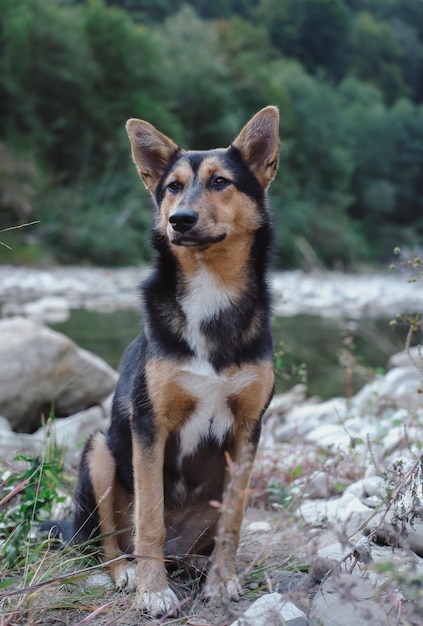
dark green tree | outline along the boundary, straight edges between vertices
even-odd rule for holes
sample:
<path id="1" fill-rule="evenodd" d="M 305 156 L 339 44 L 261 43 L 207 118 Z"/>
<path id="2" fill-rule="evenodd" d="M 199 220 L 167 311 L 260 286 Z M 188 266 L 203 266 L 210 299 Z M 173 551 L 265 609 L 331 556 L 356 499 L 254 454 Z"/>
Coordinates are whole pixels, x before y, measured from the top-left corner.
<path id="1" fill-rule="evenodd" d="M 207 22 L 198 17 L 192 8 L 185 6 L 174 16 L 166 21 L 160 32 L 161 45 L 166 61 L 167 88 L 171 103 L 171 109 L 183 126 L 186 146 L 192 148 L 201 148 L 214 147 L 230 142 L 236 125 L 232 116 L 233 92 L 224 58 L 219 48 L 219 40 L 213 23 Z"/>
<path id="2" fill-rule="evenodd" d="M 352 34 L 351 73 L 359 79 L 373 84 L 379 88 L 385 96 L 387 103 L 392 103 L 401 95 L 405 95 L 407 90 L 401 73 L 401 64 L 403 52 L 392 28 L 387 22 L 379 22 L 369 13 L 358 13 L 353 25 Z"/>
<path id="3" fill-rule="evenodd" d="M 386 261 L 397 244 L 418 245 L 423 233 L 422 172 L 423 154 L 423 119 L 422 108 L 414 106 L 406 100 L 399 100 L 391 109 L 385 106 L 377 90 L 349 79 L 340 87 L 343 95 L 350 150 L 353 156 L 354 170 L 351 182 L 352 201 L 349 212 L 359 222 L 375 258 Z"/>
<path id="4" fill-rule="evenodd" d="M 301 61 L 308 71 L 315 72 L 321 68 L 331 77 L 337 80 L 343 76 L 347 68 L 349 52 L 349 34 L 350 24 L 349 13 L 343 0 L 262 0 L 256 12 L 259 19 L 266 27 L 275 46 L 286 56 L 296 58 Z"/>
<path id="5" fill-rule="evenodd" d="M 86 40 L 97 68 L 97 73 L 90 86 L 89 110 L 86 121 L 85 143 L 83 156 L 88 168 L 95 167 L 96 171 L 103 171 L 110 161 L 118 164 L 127 150 L 127 141 L 124 131 L 125 121 L 130 117 L 143 117 L 158 125 L 165 131 L 177 136 L 180 134 L 180 126 L 170 112 L 175 101 L 166 84 L 168 78 L 165 72 L 164 56 L 157 36 L 149 29 L 143 26 L 135 26 L 124 12 L 114 8 L 108 8 L 101 2 L 91 2 L 80 10 Z"/>
<path id="6" fill-rule="evenodd" d="M 219 48 L 224 58 L 229 80 L 233 93 L 233 116 L 238 127 L 244 123 L 246 119 L 262 107 L 270 103 L 277 103 L 284 115 L 284 98 L 286 93 L 282 84 L 275 78 L 272 63 L 279 55 L 271 43 L 267 30 L 261 25 L 257 26 L 239 17 L 235 17 L 229 20 L 221 20 L 216 23 L 219 40 Z"/>
<path id="7" fill-rule="evenodd" d="M 57 4 L 51 0 L 4 0 L 2 8 L 1 26 L 2 38 L 1 81 L 4 95 L 3 112 L 1 122 L 5 135 L 11 137 L 20 136 L 22 143 L 34 150 L 51 165 L 59 170 L 69 166 L 70 153 L 77 148 L 75 138 L 80 136 L 80 121 L 86 117 L 86 110 L 91 85 L 95 79 L 97 68 L 84 35 L 79 15 L 73 10 L 62 8 L 58 10 Z"/>
<path id="8" fill-rule="evenodd" d="M 128 13 L 135 21 L 146 24 L 154 22 L 158 22 L 163 20 L 177 11 L 183 3 L 183 0 L 106 0 L 107 5 L 120 8 Z"/>
<path id="9" fill-rule="evenodd" d="M 321 263 L 350 267 L 367 253 L 363 240 L 355 224 L 349 216 L 348 208 L 351 201 L 350 183 L 354 165 L 348 141 L 343 104 L 336 90 L 328 84 L 308 75 L 298 63 L 277 61 L 272 65 L 275 78 L 285 89 L 284 113 L 281 118 L 281 130 L 282 144 L 280 172 L 271 189 L 277 224 L 277 247 L 279 262 L 284 265 Z"/>

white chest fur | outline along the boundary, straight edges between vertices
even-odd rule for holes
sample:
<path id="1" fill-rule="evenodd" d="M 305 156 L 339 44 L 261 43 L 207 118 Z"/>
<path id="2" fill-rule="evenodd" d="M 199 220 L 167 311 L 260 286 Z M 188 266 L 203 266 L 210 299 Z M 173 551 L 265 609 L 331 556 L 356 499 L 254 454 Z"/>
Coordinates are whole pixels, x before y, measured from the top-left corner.
<path id="1" fill-rule="evenodd" d="M 251 374 L 239 374 L 231 377 L 217 373 L 209 362 L 209 347 L 202 329 L 203 322 L 217 316 L 232 303 L 235 294 L 228 288 L 223 288 L 216 276 L 204 267 L 189 277 L 185 293 L 179 302 L 185 315 L 187 331 L 185 337 L 195 356 L 187 360 L 180 368 L 177 376 L 179 384 L 197 400 L 196 409 L 189 419 L 180 430 L 180 461 L 186 456 L 194 453 L 201 441 L 208 438 L 215 439 L 217 443 L 222 443 L 226 435 L 233 425 L 233 416 L 227 401 L 228 396 L 240 389 L 251 380 Z"/>
<path id="2" fill-rule="evenodd" d="M 200 268 L 194 275 L 189 278 L 186 292 L 180 300 L 180 304 L 185 315 L 187 330 L 186 340 L 197 357 L 207 359 L 208 353 L 207 347 L 204 335 L 201 330 L 201 325 L 205 320 L 210 319 L 220 314 L 221 311 L 230 306 L 235 294 L 229 289 L 222 288 L 217 277 L 205 268 Z"/>
<path id="3" fill-rule="evenodd" d="M 213 439 L 219 444 L 223 443 L 225 437 L 234 425 L 234 417 L 228 403 L 228 397 L 239 392 L 257 378 L 256 371 L 252 368 L 245 368 L 236 373 L 228 374 L 217 374 L 209 363 L 197 357 L 192 359 L 181 368 L 177 377 L 178 383 L 197 400 L 196 409 L 180 430 L 180 460 L 186 456 L 194 453 L 201 441 Z"/>
<path id="4" fill-rule="evenodd" d="M 217 278 L 206 269 L 202 268 L 190 278 L 185 295 L 181 298 L 180 303 L 185 315 L 187 330 L 186 339 L 195 355 L 181 366 L 177 378 L 179 384 L 197 400 L 196 410 L 180 430 L 180 461 L 187 455 L 193 454 L 202 440 L 213 439 L 220 444 L 233 426 L 234 418 L 227 401 L 229 395 L 235 394 L 256 379 L 256 372 L 251 368 L 230 374 L 216 372 L 208 360 L 209 347 L 202 331 L 202 322 L 219 315 L 224 309 L 230 306 L 235 294 L 230 289 L 222 289 Z"/>

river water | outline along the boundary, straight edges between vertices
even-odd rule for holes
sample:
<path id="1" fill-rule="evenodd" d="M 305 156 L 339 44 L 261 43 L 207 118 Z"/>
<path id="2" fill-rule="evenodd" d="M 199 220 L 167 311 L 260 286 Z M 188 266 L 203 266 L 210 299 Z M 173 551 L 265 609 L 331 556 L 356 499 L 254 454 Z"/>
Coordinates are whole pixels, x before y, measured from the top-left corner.
<path id="1" fill-rule="evenodd" d="M 307 273 L 300 271 L 282 272 L 271 275 L 274 294 L 274 335 L 276 351 L 277 391 L 283 391 L 307 379 L 309 394 L 327 398 L 339 395 L 344 396 L 359 389 L 380 369 L 386 368 L 389 356 L 403 349 L 407 328 L 399 326 L 393 330 L 389 322 L 398 313 L 423 312 L 423 273 L 398 271 L 382 273 L 344 274 L 337 272 L 321 272 Z M 83 347 L 102 357 L 116 369 L 124 349 L 137 334 L 140 327 L 138 284 L 148 274 L 148 268 L 124 268 L 112 270 L 102 268 L 74 267 L 32 268 L 0 266 L 0 306 L 2 316 L 23 315 L 37 319 L 66 334 Z M 415 342 L 422 341 L 420 333 Z"/>
<path id="2" fill-rule="evenodd" d="M 273 323 L 276 358 L 276 392 L 286 391 L 298 382 L 307 382 L 309 395 L 317 395 L 324 399 L 336 396 L 345 396 L 352 391 L 349 386 L 351 382 L 355 393 L 378 372 L 384 370 L 391 355 L 403 349 L 407 329 L 399 327 L 392 329 L 387 318 L 351 320 L 339 319 L 335 320 L 316 316 L 296 315 L 291 317 L 275 317 Z M 49 324 L 53 328 L 69 336 L 79 345 L 101 356 L 112 366 L 117 368 L 124 349 L 138 333 L 140 326 L 140 314 L 134 309 L 122 309 L 112 312 L 100 312 L 77 309 L 72 311 L 68 319 L 63 323 Z"/>

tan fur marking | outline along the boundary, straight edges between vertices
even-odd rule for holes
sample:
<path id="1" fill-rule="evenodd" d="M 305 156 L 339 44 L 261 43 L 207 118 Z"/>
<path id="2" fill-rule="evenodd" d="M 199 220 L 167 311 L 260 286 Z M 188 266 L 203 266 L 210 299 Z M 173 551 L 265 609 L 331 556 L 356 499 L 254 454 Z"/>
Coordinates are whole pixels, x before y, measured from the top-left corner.
<path id="1" fill-rule="evenodd" d="M 248 370 L 254 372 L 255 376 L 253 381 L 239 393 L 228 396 L 228 403 L 235 417 L 235 439 L 242 438 L 242 433 L 252 430 L 251 423 L 255 424 L 272 391 L 274 382 L 274 375 L 273 364 L 268 362 L 253 365 L 249 365 Z M 229 375 L 232 375 L 247 368 L 242 368 L 234 367 L 224 371 Z"/>
<path id="2" fill-rule="evenodd" d="M 171 362 L 165 359 L 155 359 L 147 363 L 146 370 L 146 377 L 149 396 L 152 402 L 157 427 L 167 434 L 181 427 L 184 423 L 195 410 L 197 403 L 196 399 L 184 390 L 175 380 L 179 370 L 177 364 Z"/>
<path id="3" fill-rule="evenodd" d="M 164 453 L 166 438 L 159 433 L 157 437 L 153 448 L 145 446 L 136 438 L 133 439 L 133 463 L 134 479 L 136 532 L 134 549 L 137 556 L 141 557 L 138 562 L 138 594 L 161 591 L 168 588 L 164 559 L 163 547 L 166 535 L 164 516 L 163 473 Z"/>
<path id="4" fill-rule="evenodd" d="M 163 186 L 166 187 L 170 183 L 174 181 L 179 181 L 182 185 L 186 186 L 192 181 L 194 177 L 194 173 L 190 164 L 188 160 L 181 160 L 176 167 L 171 170 L 163 182 Z"/>
<path id="5" fill-rule="evenodd" d="M 115 532 L 120 529 L 130 528 L 132 524 L 131 503 L 131 498 L 120 485 L 116 479 L 114 460 L 110 452 L 103 434 L 98 432 L 93 440 L 90 456 L 90 476 L 93 486 L 94 496 L 98 506 L 98 512 L 100 523 L 100 531 L 102 535 L 102 561 L 109 561 L 119 556 L 130 547 L 130 531 L 126 534 L 120 535 Z M 121 585 L 121 577 L 127 565 L 124 561 L 109 564 L 108 568 L 117 585 Z"/>
<path id="6" fill-rule="evenodd" d="M 205 267 L 214 274 L 222 288 L 241 293 L 245 287 L 246 269 L 255 230 L 260 227 L 256 206 L 248 197 L 238 191 L 234 187 L 230 187 L 227 192 L 228 198 L 223 197 L 224 192 L 215 193 L 214 204 L 210 205 L 200 199 L 195 208 L 199 214 L 199 220 L 196 229 L 211 236 L 218 236 L 224 231 L 226 235 L 224 240 L 211 246 L 204 250 L 198 250 L 172 245 L 172 250 L 177 257 L 183 269 L 184 274 L 188 276 L 197 272 L 201 267 Z M 207 194 L 212 192 L 204 192 L 204 198 L 207 199 Z"/>
<path id="7" fill-rule="evenodd" d="M 187 248 L 174 246 L 173 252 L 178 259 L 183 270 L 184 275 L 188 277 L 198 272 L 202 267 L 206 267 L 214 276 L 218 284 L 225 290 L 230 290 L 232 293 L 241 295 L 245 289 L 246 283 L 246 275 L 245 268 L 249 256 L 250 242 L 251 236 L 245 236 L 244 238 L 232 239 L 232 244 L 225 239 L 224 241 L 213 245 L 209 249 L 201 251 L 193 251 Z"/>
<path id="8" fill-rule="evenodd" d="M 204 186 L 207 184 L 212 176 L 220 176 L 225 178 L 231 180 L 233 176 L 231 170 L 227 169 L 220 155 L 221 153 L 222 157 L 226 151 L 225 149 L 214 150 L 214 154 L 205 157 L 200 164 L 198 176 Z M 226 190 L 222 190 L 216 193 L 224 193 Z"/>

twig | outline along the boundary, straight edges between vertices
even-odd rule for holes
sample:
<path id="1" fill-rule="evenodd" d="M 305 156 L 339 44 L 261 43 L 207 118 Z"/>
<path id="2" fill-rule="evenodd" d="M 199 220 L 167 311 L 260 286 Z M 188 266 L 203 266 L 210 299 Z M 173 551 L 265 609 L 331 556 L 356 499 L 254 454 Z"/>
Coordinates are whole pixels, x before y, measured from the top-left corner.
<path id="1" fill-rule="evenodd" d="M 1 233 L 22 228 L 40 223 L 39 219 L 28 223 L 25 223 L 14 226 L 8 227 L 0 230 L 0 234 Z"/>

